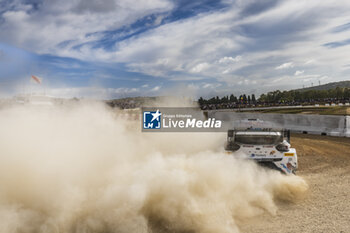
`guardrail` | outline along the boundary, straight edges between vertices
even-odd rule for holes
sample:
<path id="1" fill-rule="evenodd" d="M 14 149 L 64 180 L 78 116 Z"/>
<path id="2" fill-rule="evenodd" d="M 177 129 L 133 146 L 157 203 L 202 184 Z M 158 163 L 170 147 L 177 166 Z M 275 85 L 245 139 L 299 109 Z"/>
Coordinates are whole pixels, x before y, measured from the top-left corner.
<path id="1" fill-rule="evenodd" d="M 231 128 L 235 127 L 234 122 L 239 120 L 250 119 L 254 118 L 273 123 L 274 126 L 283 128 L 291 130 L 292 132 L 310 134 L 328 135 L 333 136 L 350 137 L 350 116 L 317 115 L 295 114 L 285 114 L 253 113 L 240 113 L 229 111 L 221 111 L 210 110 L 208 113 L 208 117 L 224 121 L 225 127 Z"/>

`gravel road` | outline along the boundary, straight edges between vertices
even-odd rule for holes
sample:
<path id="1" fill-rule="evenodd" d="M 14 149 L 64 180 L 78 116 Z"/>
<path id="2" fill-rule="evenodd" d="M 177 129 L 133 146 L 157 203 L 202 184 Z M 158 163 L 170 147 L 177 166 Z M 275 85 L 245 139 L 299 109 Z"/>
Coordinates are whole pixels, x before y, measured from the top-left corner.
<path id="1" fill-rule="evenodd" d="M 323 233 L 346 233 L 350 232 L 350 138 L 345 138 L 311 135 L 292 135 L 291 144 L 297 150 L 299 162 L 299 168 L 298 175 L 303 177 L 308 183 L 310 187 L 307 196 L 302 200 L 295 203 L 276 202 L 279 209 L 276 216 L 272 216 L 266 213 L 260 216 L 245 222 L 240 223 L 240 228 L 242 233 L 259 232 L 267 232 L 272 233 L 276 232 L 283 233 L 302 232 Z"/>

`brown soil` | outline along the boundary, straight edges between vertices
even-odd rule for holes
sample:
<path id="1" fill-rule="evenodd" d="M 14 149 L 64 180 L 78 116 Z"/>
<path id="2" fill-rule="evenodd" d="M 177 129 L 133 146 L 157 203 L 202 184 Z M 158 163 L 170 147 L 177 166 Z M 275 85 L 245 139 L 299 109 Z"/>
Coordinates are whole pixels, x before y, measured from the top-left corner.
<path id="1" fill-rule="evenodd" d="M 287 203 L 276 200 L 279 209 L 276 216 L 265 214 L 247 222 L 240 224 L 241 232 L 247 233 L 254 232 L 283 233 L 306 232 L 318 233 L 322 232 L 327 233 L 346 233 L 350 232 L 350 138 L 346 138 L 312 135 L 292 135 L 291 145 L 296 148 L 298 155 L 299 168 L 298 175 L 303 177 L 309 184 L 309 192 L 304 199 L 295 203 Z"/>

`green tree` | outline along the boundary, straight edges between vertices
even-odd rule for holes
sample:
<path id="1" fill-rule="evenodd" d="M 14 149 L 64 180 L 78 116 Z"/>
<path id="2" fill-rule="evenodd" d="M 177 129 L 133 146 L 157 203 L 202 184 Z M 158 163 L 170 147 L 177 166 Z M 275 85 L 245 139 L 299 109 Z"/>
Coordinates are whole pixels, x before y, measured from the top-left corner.
<path id="1" fill-rule="evenodd" d="M 205 101 L 201 96 L 198 101 L 200 105 L 202 105 L 206 102 L 203 101 Z"/>
<path id="2" fill-rule="evenodd" d="M 256 102 L 256 99 L 255 94 L 252 94 L 252 101 L 255 105 Z"/>
<path id="3" fill-rule="evenodd" d="M 234 102 L 235 101 L 235 97 L 232 93 L 230 96 L 230 100 L 229 98 L 230 102 Z"/>

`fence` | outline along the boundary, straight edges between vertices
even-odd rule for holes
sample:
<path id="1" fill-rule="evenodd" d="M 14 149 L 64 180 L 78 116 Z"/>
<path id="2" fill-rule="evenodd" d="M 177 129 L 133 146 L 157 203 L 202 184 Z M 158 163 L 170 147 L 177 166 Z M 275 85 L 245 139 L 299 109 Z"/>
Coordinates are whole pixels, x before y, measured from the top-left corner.
<path id="1" fill-rule="evenodd" d="M 208 117 L 214 118 L 220 120 L 222 120 L 227 128 L 231 128 L 235 127 L 235 121 L 247 119 L 259 119 L 268 122 L 272 123 L 274 126 L 289 129 L 293 132 L 300 133 L 319 134 L 324 135 L 337 136 L 341 136 L 350 137 L 350 116 L 317 115 L 293 114 L 278 114 L 244 113 L 240 113 L 229 111 L 218 111 L 212 110 L 208 112 Z"/>

